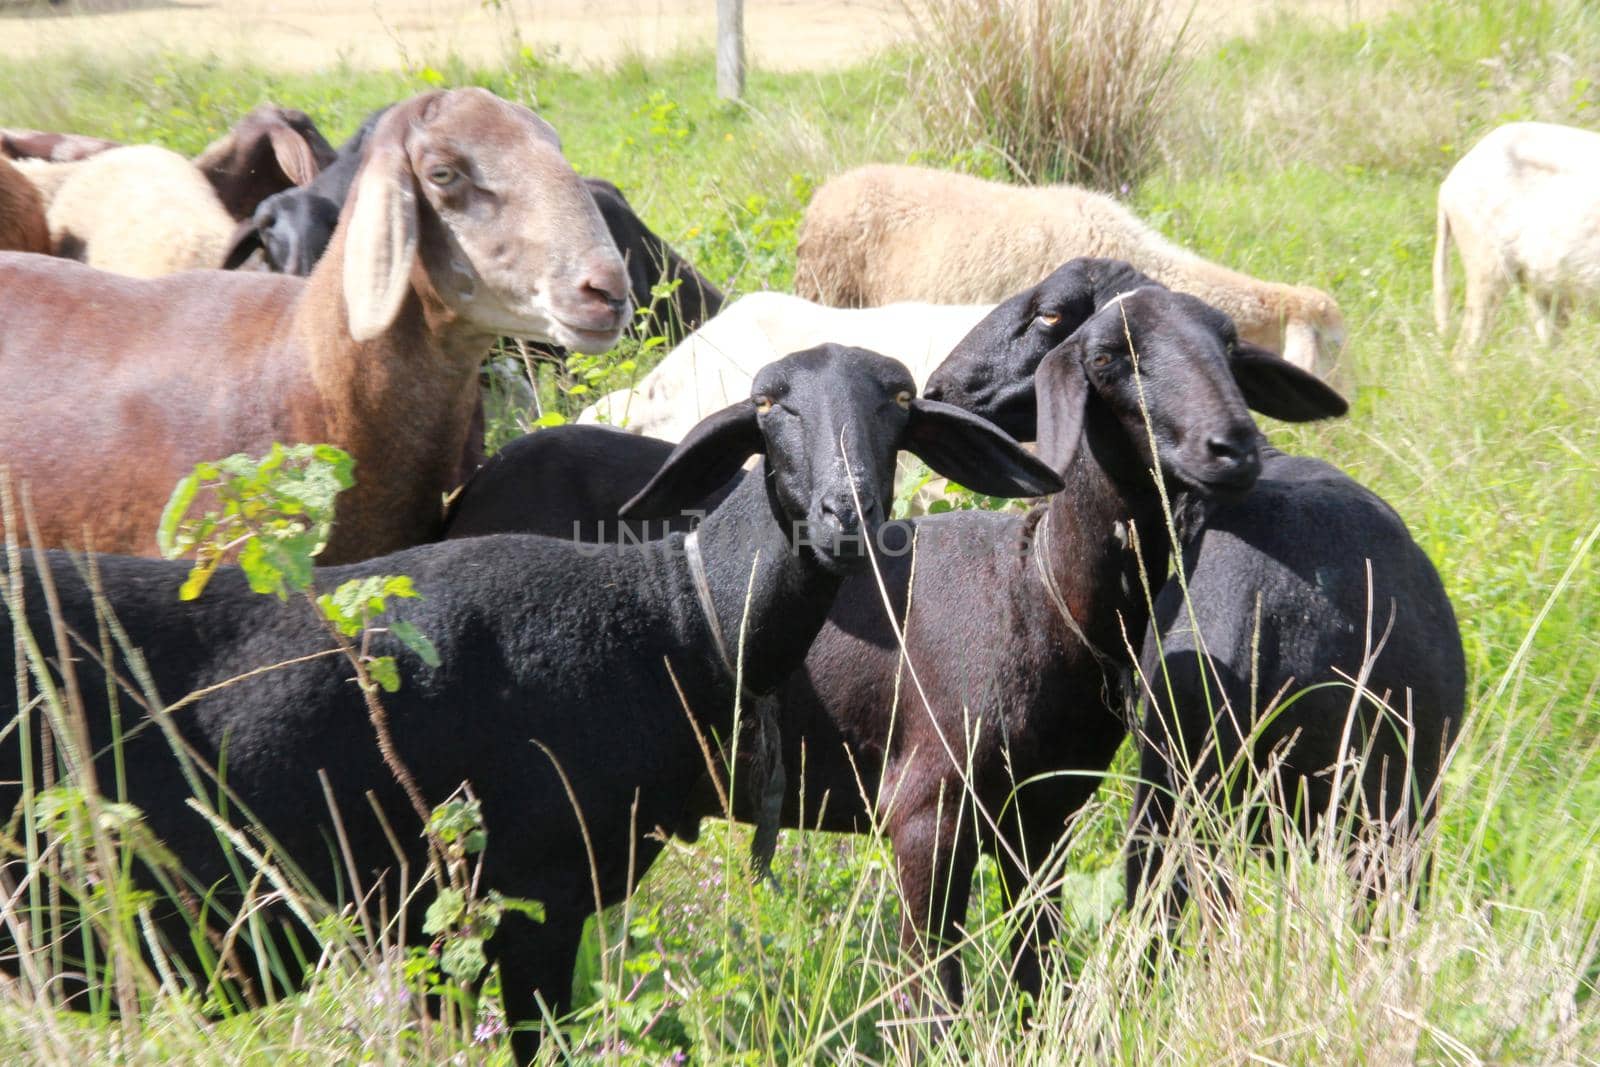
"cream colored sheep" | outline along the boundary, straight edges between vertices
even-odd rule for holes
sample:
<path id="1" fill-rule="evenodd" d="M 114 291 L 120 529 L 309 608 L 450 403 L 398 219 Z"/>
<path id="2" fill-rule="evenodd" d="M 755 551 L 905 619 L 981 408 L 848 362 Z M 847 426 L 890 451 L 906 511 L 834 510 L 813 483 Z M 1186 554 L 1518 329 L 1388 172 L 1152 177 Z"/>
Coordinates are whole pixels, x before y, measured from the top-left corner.
<path id="1" fill-rule="evenodd" d="M 133 277 L 155 277 L 189 269 L 221 267 L 236 223 L 222 205 L 210 182 L 194 164 L 177 153 L 154 145 L 115 148 L 75 164 L 50 203 L 47 214 L 55 253 L 101 269 Z"/>
<path id="2" fill-rule="evenodd" d="M 1465 272 L 1465 315 L 1456 350 L 1469 352 L 1482 342 L 1493 309 L 1512 284 L 1521 286 L 1539 338 L 1547 344 L 1573 302 L 1600 298 L 1600 134 L 1555 124 L 1522 122 L 1503 125 L 1484 137 L 1456 164 L 1439 188 L 1434 269 L 1435 324 L 1442 335 L 1448 330 L 1451 303 L 1448 277 L 1450 240 L 1454 237 Z"/>
<path id="3" fill-rule="evenodd" d="M 1344 337 L 1343 319 L 1334 298 L 1315 288 L 1266 282 L 1215 264 L 1169 242 L 1110 197 L 1069 185 L 1024 188 L 945 171 L 902 165 L 869 165 L 846 172 L 817 189 L 799 231 L 796 291 L 803 296 L 837 306 L 866 307 L 910 299 L 958 303 L 1000 300 L 1038 283 L 1064 262 L 1080 255 L 1121 259 L 1169 287 L 1192 294 L 1230 314 L 1244 339 L 1278 350 L 1293 364 L 1327 377 L 1335 372 Z"/>
<path id="4" fill-rule="evenodd" d="M 635 432 L 675 442 L 706 415 L 748 396 L 755 371 L 787 354 L 830 341 L 876 351 L 905 363 L 919 386 L 974 325 L 994 308 L 992 304 L 951 306 L 910 303 L 864 309 L 829 308 L 789 294 L 760 291 L 735 300 L 676 347 L 632 388 L 609 393 L 579 415 L 579 423 L 607 422 Z"/>

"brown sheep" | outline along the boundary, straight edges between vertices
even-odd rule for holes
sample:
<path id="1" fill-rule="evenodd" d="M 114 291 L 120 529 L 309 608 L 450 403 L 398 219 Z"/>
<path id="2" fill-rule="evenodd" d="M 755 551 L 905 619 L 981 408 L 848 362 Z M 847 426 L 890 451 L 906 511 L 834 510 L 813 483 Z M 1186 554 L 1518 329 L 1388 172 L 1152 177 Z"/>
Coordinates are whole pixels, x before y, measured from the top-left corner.
<path id="1" fill-rule="evenodd" d="M 336 153 L 304 111 L 262 104 L 247 114 L 226 134 L 215 141 L 192 161 L 212 184 L 223 206 L 235 221 L 251 218 L 260 202 L 275 193 L 305 185 L 336 158 Z"/>
<path id="2" fill-rule="evenodd" d="M 237 452 L 262 453 L 273 442 L 332 442 L 356 457 L 358 486 L 341 496 L 324 562 L 345 562 L 435 539 L 442 529 L 441 502 L 462 455 L 478 393 L 477 368 L 496 337 L 507 334 L 591 352 L 609 348 L 629 319 L 627 275 L 597 210 L 544 120 L 479 88 L 425 94 L 394 108 L 379 126 L 329 252 L 309 278 L 205 270 L 149 280 L 127 279 L 56 259 L 0 254 L 0 451 L 12 479 L 27 487 L 42 544 L 154 555 L 157 519 L 173 486 L 196 462 Z"/>
<path id="3" fill-rule="evenodd" d="M 30 159 L 54 162 L 75 162 L 119 146 L 118 142 L 76 134 L 47 132 L 18 128 L 0 129 L 0 155 L 12 159 Z"/>
<path id="4" fill-rule="evenodd" d="M 0 157 L 0 250 L 40 253 L 49 253 L 50 240 L 41 198 L 31 182 L 5 159 Z"/>

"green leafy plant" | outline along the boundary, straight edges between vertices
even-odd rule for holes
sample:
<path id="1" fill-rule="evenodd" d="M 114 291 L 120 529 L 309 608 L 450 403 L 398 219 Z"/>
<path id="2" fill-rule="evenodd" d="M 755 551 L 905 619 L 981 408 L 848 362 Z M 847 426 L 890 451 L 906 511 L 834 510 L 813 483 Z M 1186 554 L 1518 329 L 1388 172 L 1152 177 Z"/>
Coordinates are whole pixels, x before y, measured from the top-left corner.
<path id="1" fill-rule="evenodd" d="M 179 592 L 182 600 L 198 597 L 218 566 L 235 551 L 252 590 L 286 599 L 290 592 L 309 587 L 314 557 L 325 547 L 331 531 L 336 494 L 354 485 L 354 461 L 348 454 L 332 446 L 306 444 L 290 446 L 274 443 L 267 455 L 258 459 L 242 454 L 200 464 L 176 486 L 162 514 L 156 535 L 159 548 L 167 559 L 194 554 L 198 562 Z M 195 518 L 188 515 L 196 502 L 209 496 L 219 506 Z"/>
<path id="2" fill-rule="evenodd" d="M 332 592 L 317 595 L 316 602 L 323 615 L 341 635 L 364 639 L 359 656 L 373 679 L 387 692 L 397 692 L 400 684 L 398 667 L 393 656 L 371 656 L 365 640 L 376 631 L 374 623 L 388 612 L 388 599 L 415 599 L 420 597 L 409 577 L 379 575 L 346 581 Z M 430 667 L 438 667 L 441 661 L 434 644 L 409 621 L 397 618 L 389 621 L 384 628 Z"/>
<path id="3" fill-rule="evenodd" d="M 483 851 L 488 841 L 480 803 L 466 788 L 434 809 L 429 820 L 429 833 L 441 846 L 447 866 L 452 870 L 451 887 L 440 891 L 424 916 L 424 932 L 437 938 L 440 971 L 461 983 L 476 983 L 487 965 L 484 944 L 495 933 L 504 914 L 510 910 L 542 923 L 545 911 L 540 903 L 506 896 L 492 890 L 480 896 L 470 891 L 477 886 L 477 871 L 467 878 L 467 868 Z"/>

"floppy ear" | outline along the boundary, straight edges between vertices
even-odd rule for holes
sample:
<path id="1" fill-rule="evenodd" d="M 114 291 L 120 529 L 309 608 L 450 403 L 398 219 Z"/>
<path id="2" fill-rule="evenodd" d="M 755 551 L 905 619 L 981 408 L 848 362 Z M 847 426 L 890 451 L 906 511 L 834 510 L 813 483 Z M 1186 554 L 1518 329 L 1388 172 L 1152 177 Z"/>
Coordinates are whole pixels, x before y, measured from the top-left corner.
<path id="1" fill-rule="evenodd" d="M 1241 340 L 1230 355 L 1230 366 L 1234 377 L 1249 407 L 1261 413 L 1286 421 L 1302 422 L 1345 415 L 1349 406 L 1340 394 L 1314 375 L 1294 365 L 1267 349 Z"/>
<path id="2" fill-rule="evenodd" d="M 303 186 L 309 183 L 320 170 L 311 147 L 300 133 L 287 125 L 273 125 L 269 131 L 269 140 L 277 163 L 285 176 L 296 186 Z"/>
<path id="3" fill-rule="evenodd" d="M 225 270 L 234 270 L 239 268 L 254 251 L 262 248 L 261 236 L 252 219 L 245 219 L 236 225 L 229 248 L 220 267 Z"/>
<path id="4" fill-rule="evenodd" d="M 625 518 L 650 518 L 670 514 L 697 503 L 735 476 L 749 457 L 766 451 L 765 439 L 760 430 L 754 402 L 747 399 L 735 403 L 703 419 L 681 441 L 646 485 L 619 509 L 619 516 Z"/>
<path id="5" fill-rule="evenodd" d="M 936 472 L 984 495 L 1007 497 L 1039 496 L 1059 491 L 1064 485 L 1057 475 L 994 424 L 962 408 L 917 397 L 911 402 L 910 417 L 902 439 L 902 448 L 920 457 Z"/>
<path id="6" fill-rule="evenodd" d="M 348 228 L 344 249 L 343 280 L 351 337 L 359 342 L 372 340 L 391 326 L 408 292 L 411 269 L 416 258 L 419 228 L 414 181 L 407 157 L 398 142 L 381 142 L 375 136 L 356 180 L 355 201 L 344 223 Z"/>
<path id="7" fill-rule="evenodd" d="M 1065 471 L 1070 464 L 1082 438 L 1084 420 L 1090 393 L 1090 384 L 1082 365 L 1083 345 L 1080 340 L 1069 338 L 1050 352 L 1041 363 L 1034 379 L 1038 426 L 1036 440 L 1039 457 L 1057 471 Z"/>

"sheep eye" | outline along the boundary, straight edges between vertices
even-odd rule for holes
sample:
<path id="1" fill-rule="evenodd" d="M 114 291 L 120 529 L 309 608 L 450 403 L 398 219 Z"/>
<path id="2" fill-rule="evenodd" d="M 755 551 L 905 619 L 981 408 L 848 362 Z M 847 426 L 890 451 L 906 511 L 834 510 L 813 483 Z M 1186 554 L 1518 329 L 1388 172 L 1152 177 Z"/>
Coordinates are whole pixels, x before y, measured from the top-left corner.
<path id="1" fill-rule="evenodd" d="M 1052 327 L 1058 324 L 1061 320 L 1062 316 L 1058 313 L 1041 313 L 1036 316 L 1036 321 L 1047 327 Z"/>
<path id="2" fill-rule="evenodd" d="M 445 165 L 441 165 L 431 168 L 427 173 L 427 178 L 432 184 L 442 187 L 450 185 L 458 177 L 458 172 L 452 167 Z"/>
<path id="3" fill-rule="evenodd" d="M 760 414 L 767 414 L 772 408 L 773 404 L 771 398 L 765 395 L 759 395 L 753 399 L 757 413 Z"/>
<path id="4" fill-rule="evenodd" d="M 1100 353 L 1093 357 L 1091 361 L 1091 366 L 1098 369 L 1102 369 L 1110 365 L 1113 360 L 1113 356 L 1107 353 Z"/>
<path id="5" fill-rule="evenodd" d="M 895 397 L 896 403 L 901 407 L 905 409 L 909 409 L 911 405 L 913 397 L 912 391 L 908 390 L 901 390 Z"/>

